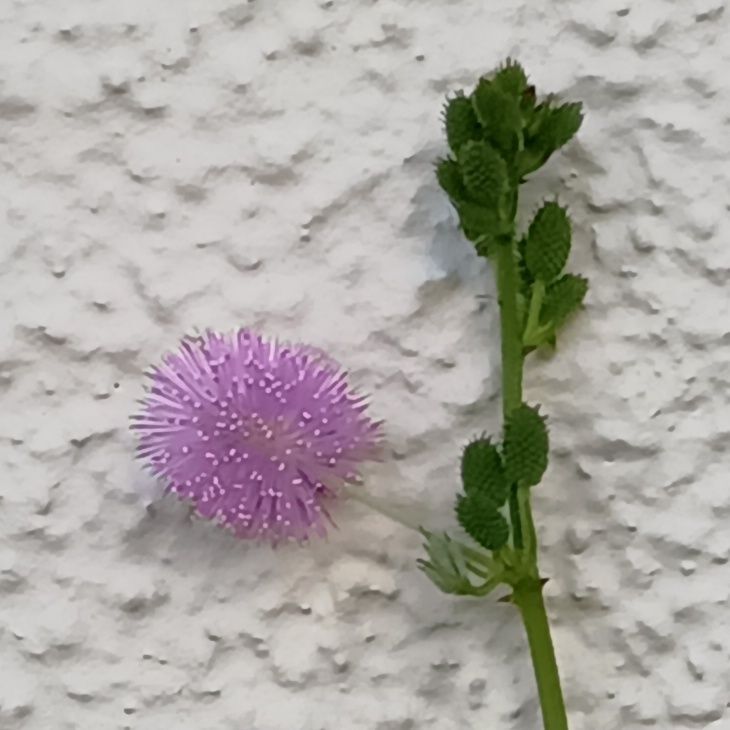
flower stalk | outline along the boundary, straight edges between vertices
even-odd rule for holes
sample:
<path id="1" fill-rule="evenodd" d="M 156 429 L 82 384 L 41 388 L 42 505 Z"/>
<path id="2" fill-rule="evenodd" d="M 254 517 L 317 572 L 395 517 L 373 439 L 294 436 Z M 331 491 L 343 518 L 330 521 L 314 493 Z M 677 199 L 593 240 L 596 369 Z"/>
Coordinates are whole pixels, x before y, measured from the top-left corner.
<path id="1" fill-rule="evenodd" d="M 443 591 L 482 596 L 498 584 L 508 585 L 512 593 L 504 600 L 517 607 L 524 624 L 532 659 L 545 730 L 568 730 L 567 715 L 542 591 L 546 581 L 538 570 L 538 544 L 531 503 L 531 492 L 541 481 L 548 463 L 549 441 L 544 416 L 523 401 L 523 372 L 525 357 L 539 347 L 555 347 L 557 332 L 581 305 L 588 287 L 585 278 L 563 272 L 571 247 L 571 225 L 567 211 L 553 201 L 544 202 L 522 236 L 517 231 L 518 188 L 578 131 L 582 120 L 581 105 L 573 103 L 557 105 L 551 100 L 540 103 L 521 66 L 508 60 L 494 75 L 482 77 L 470 95 L 459 92 L 445 104 L 444 124 L 451 155 L 437 163 L 437 177 L 458 213 L 462 231 L 474 245 L 478 255 L 490 260 L 496 273 L 501 331 L 503 437 L 501 443 L 482 435 L 466 446 L 461 463 L 463 493 L 457 497 L 456 511 L 459 522 L 472 539 L 493 556 L 492 574 L 482 576 L 483 590 L 465 590 L 466 582 L 445 581 L 438 561 L 421 561 L 421 567 Z"/>
<path id="2" fill-rule="evenodd" d="M 543 583 L 539 578 L 537 559 L 537 543 L 531 508 L 529 488 L 515 485 L 516 503 L 511 515 L 512 523 L 519 523 L 520 549 L 524 556 L 523 571 L 529 578 L 522 580 L 514 590 L 511 600 L 519 609 L 527 635 L 538 689 L 545 730 L 568 730 L 567 718 L 549 624 L 542 594 Z M 497 258 L 497 282 L 501 329 L 503 416 L 506 423 L 511 413 L 521 405 L 524 361 L 521 328 L 517 314 L 517 300 L 518 290 L 514 239 L 509 244 L 500 247 Z M 533 295 L 532 302 L 542 300 L 543 287 Z M 534 308 L 531 306 L 530 319 L 535 320 Z"/>
<path id="3" fill-rule="evenodd" d="M 536 679 L 545 730 L 568 730 L 567 718 L 550 628 L 542 594 L 542 581 L 530 581 L 514 591 L 512 600 L 520 612 L 526 632 Z"/>

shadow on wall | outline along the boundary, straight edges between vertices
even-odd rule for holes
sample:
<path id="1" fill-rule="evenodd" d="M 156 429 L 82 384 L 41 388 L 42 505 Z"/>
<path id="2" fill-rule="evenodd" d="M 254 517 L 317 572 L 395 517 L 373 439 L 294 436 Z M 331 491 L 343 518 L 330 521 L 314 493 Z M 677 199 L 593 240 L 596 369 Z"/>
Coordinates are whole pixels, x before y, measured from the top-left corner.
<path id="1" fill-rule="evenodd" d="M 485 278 L 486 264 L 478 258 L 469 242 L 464 238 L 459 228 L 459 222 L 456 212 L 438 185 L 433 170 L 434 162 L 446 153 L 441 146 L 432 145 L 406 160 L 404 166 L 406 171 L 413 174 L 416 190 L 411 200 L 412 211 L 400 230 L 404 236 L 429 242 L 423 248 L 434 268 L 434 280 L 456 276 L 461 283 L 469 285 L 479 280 L 481 288 Z"/>

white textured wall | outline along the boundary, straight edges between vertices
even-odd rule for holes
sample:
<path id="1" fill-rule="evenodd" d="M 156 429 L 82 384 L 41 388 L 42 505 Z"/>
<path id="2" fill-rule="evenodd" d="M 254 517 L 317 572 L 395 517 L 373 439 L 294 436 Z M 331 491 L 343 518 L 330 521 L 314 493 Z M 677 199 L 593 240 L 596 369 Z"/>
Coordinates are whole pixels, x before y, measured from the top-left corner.
<path id="1" fill-rule="evenodd" d="M 557 358 L 533 361 L 527 369 L 527 397 L 551 415 L 554 457 L 535 499 L 548 597 L 573 729 L 730 728 L 730 539 L 727 459 L 729 322 L 730 14 L 722 0 L 489 0 L 248 0 L 0 1 L 0 130 L 4 219 L 0 240 L 0 727 L 4 730 L 464 730 L 537 729 L 536 695 L 520 624 L 509 606 L 443 597 L 413 568 L 420 540 L 351 504 L 336 513 L 342 530 L 309 550 L 255 548 L 187 518 L 185 510 L 168 501 L 148 514 L 137 496 L 127 417 L 141 391 L 141 371 L 191 327 L 248 325 L 330 349 L 374 395 L 374 412 L 388 421 L 393 458 L 368 472 L 371 491 L 420 504 L 435 524 L 450 524 L 459 448 L 469 435 L 499 426 L 498 328 L 491 272 L 460 237 L 430 167 L 444 147 L 438 121 L 442 98 L 512 54 L 524 62 L 538 88 L 585 101 L 588 116 L 578 141 L 533 179 L 524 197 L 526 215 L 543 195 L 558 193 L 576 217 L 573 268 L 592 279 L 587 309 L 564 335 Z"/>

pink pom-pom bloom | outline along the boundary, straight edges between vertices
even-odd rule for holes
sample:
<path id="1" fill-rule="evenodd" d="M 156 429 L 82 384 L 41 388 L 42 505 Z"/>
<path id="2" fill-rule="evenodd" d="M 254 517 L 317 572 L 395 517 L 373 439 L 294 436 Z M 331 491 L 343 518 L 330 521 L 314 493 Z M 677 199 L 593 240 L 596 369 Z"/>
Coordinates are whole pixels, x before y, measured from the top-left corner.
<path id="1" fill-rule="evenodd" d="M 330 517 L 325 505 L 346 483 L 359 481 L 358 466 L 363 460 L 376 458 L 381 436 L 380 423 L 366 417 L 366 399 L 351 388 L 340 366 L 321 352 L 308 346 L 283 344 L 268 340 L 243 328 L 232 334 L 209 333 L 184 339 L 176 352 L 165 356 L 161 365 L 151 368 L 149 386 L 139 414 L 133 416 L 133 429 L 139 437 L 138 453 L 172 493 L 194 505 L 198 514 L 232 530 L 240 538 L 267 538 L 274 543 L 284 540 L 305 540 L 313 534 L 323 536 Z"/>

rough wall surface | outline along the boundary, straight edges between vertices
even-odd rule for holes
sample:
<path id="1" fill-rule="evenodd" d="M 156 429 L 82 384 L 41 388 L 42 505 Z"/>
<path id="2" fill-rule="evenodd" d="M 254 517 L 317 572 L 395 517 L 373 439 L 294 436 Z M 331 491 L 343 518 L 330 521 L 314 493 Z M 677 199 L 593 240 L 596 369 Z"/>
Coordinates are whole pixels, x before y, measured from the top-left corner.
<path id="1" fill-rule="evenodd" d="M 526 373 L 527 397 L 550 414 L 554 455 L 536 502 L 548 599 L 573 729 L 729 728 L 730 640 L 730 496 L 724 452 L 730 426 L 727 361 L 730 332 L 728 219 L 730 15 L 723 0 L 520 0 L 253 0 L 1 1 L 0 21 L 0 131 L 4 220 L 0 244 L 0 462 L 0 727 L 4 730 L 454 730 L 540 727 L 534 685 L 520 624 L 508 606 L 442 597 L 415 569 L 419 538 L 349 503 L 336 512 L 341 530 L 312 548 L 272 550 L 237 542 L 166 499 L 147 511 L 127 425 L 147 365 L 193 328 L 246 325 L 323 347 L 347 365 L 388 425 L 391 458 L 366 474 L 373 493 L 416 504 L 431 524 L 450 525 L 459 446 L 475 432 L 499 429 L 499 336 L 491 271 L 460 237 L 430 167 L 443 148 L 438 116 L 445 93 L 466 86 L 509 54 L 521 59 L 538 88 L 585 101 L 587 118 L 578 140 L 533 179 L 524 197 L 524 215 L 556 190 L 575 216 L 573 267 L 593 281 L 586 310 L 566 331 L 557 357 L 532 361 Z"/>

